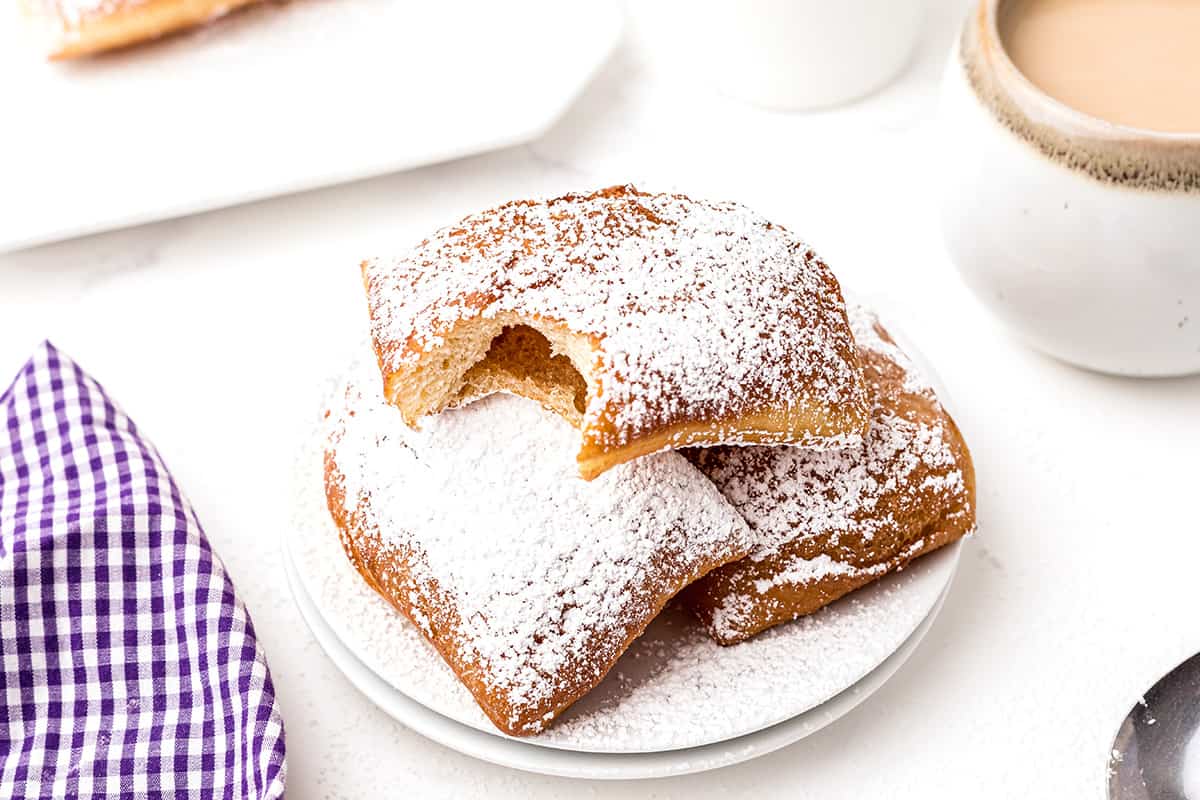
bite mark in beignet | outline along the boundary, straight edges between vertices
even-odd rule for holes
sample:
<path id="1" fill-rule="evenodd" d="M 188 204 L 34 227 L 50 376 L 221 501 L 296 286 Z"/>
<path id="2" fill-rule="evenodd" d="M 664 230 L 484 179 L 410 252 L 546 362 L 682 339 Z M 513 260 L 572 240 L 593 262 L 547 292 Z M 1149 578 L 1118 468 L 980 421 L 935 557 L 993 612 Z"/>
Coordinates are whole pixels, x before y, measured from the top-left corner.
<path id="1" fill-rule="evenodd" d="M 491 391 L 508 390 L 538 401 L 580 427 L 579 471 L 588 480 L 617 464 L 654 452 L 691 445 L 782 443 L 831 448 L 861 441 L 868 418 L 866 395 L 838 284 L 826 265 L 791 233 L 736 204 L 696 201 L 680 195 L 642 193 L 630 186 L 539 201 L 517 201 L 471 216 L 434 234 L 401 259 L 367 261 L 363 266 L 374 344 L 388 398 L 414 427 L 424 417 Z"/>

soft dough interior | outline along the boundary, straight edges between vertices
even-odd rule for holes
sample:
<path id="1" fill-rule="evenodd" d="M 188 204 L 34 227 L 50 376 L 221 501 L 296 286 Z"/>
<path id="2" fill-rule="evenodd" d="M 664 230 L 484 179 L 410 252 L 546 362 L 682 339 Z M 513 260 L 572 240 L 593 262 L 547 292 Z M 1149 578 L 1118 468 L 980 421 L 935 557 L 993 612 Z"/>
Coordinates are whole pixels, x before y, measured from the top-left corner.
<path id="1" fill-rule="evenodd" d="M 389 394 L 410 421 L 497 392 L 510 392 L 530 399 L 557 413 L 577 427 L 581 424 L 593 386 L 592 368 L 595 357 L 588 337 L 575 334 L 558 325 L 522 319 L 516 315 L 502 315 L 494 318 L 462 321 L 444 339 L 443 344 L 425 356 L 415 371 L 389 386 Z"/>

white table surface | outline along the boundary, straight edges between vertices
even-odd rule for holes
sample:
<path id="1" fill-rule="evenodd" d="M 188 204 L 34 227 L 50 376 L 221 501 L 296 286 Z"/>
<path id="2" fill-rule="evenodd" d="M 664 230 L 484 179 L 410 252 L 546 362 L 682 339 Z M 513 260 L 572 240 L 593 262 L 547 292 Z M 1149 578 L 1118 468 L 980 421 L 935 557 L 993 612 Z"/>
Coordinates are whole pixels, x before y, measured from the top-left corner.
<path id="1" fill-rule="evenodd" d="M 535 144 L 418 171 L 99 236 L 0 257 L 0 376 L 16 371 L 35 343 L 48 336 L 100 380 L 156 443 L 196 509 L 250 611 L 267 653 L 288 726 L 289 797 L 690 798 L 737 796 L 806 798 L 917 797 L 1101 797 L 1108 745 L 1122 716 L 1148 683 L 1200 646 L 1197 601 L 1200 379 L 1137 382 L 1078 372 L 1025 349 L 1002 333 L 960 284 L 943 250 L 933 206 L 937 86 L 943 60 L 963 9 L 960 0 L 937 0 L 926 40 L 909 70 L 883 93 L 848 108 L 805 116 L 750 109 L 681 80 L 634 26 L 627 41 L 566 118 Z M 289 595 L 276 545 L 289 513 L 287 478 L 300 429 L 313 410 L 315 384 L 337 366 L 331 342 L 364 314 L 356 265 L 362 256 L 396 251 L 462 214 L 509 198 L 629 180 L 743 201 L 796 230 L 822 253 L 846 283 L 881 295 L 943 375 L 978 468 L 981 534 L 970 543 L 944 612 L 915 656 L 885 688 L 831 728 L 769 757 L 707 774 L 635 784 L 573 782 L 525 774 L 477 762 L 422 739 L 372 708 L 331 665 L 305 629 Z"/>

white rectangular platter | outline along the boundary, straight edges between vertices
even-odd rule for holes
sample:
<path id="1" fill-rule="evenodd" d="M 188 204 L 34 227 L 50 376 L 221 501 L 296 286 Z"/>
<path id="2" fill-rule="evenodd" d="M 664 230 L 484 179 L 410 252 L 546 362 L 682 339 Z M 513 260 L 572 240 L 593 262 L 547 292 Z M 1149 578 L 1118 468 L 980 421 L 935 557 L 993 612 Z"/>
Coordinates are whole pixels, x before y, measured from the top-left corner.
<path id="1" fill-rule="evenodd" d="M 609 0 L 564 3 L 547 0 L 406 2 L 402 0 L 295 0 L 252 7 L 199 29 L 147 45 L 73 63 L 48 63 L 11 10 L 0 12 L 0 251 L 386 173 L 536 139 L 564 111 L 612 50 L 621 33 L 621 11 Z"/>

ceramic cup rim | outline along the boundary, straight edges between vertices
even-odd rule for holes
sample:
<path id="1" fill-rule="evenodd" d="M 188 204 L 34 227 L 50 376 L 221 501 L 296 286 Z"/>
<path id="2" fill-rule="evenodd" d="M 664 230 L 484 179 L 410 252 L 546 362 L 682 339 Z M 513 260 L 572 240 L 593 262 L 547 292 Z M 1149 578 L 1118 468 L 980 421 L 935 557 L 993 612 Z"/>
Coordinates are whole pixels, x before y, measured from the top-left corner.
<path id="1" fill-rule="evenodd" d="M 967 23 L 974 26 L 980 45 L 980 57 L 986 61 L 990 55 L 994 60 L 992 66 L 1000 83 L 1018 91 L 1023 98 L 1037 102 L 1040 121 L 1066 132 L 1084 133 L 1099 139 L 1118 141 L 1140 140 L 1177 146 L 1194 145 L 1200 150 L 1200 130 L 1193 132 L 1170 132 L 1113 122 L 1081 111 L 1050 95 L 1035 84 L 1020 70 L 1010 56 L 1004 38 L 1001 34 L 999 20 L 1005 8 L 1020 0 L 981 0 L 976 18 Z"/>

